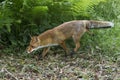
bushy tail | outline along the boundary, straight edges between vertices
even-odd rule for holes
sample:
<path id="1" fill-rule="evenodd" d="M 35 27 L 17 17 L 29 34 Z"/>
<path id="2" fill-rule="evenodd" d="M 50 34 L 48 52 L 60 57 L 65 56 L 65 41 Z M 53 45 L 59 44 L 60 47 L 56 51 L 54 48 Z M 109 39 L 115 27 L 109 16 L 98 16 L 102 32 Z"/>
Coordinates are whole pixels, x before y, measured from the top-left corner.
<path id="1" fill-rule="evenodd" d="M 114 23 L 107 21 L 100 21 L 90 20 L 89 25 L 88 29 L 89 28 L 90 29 L 103 28 L 109 28 L 114 27 Z"/>

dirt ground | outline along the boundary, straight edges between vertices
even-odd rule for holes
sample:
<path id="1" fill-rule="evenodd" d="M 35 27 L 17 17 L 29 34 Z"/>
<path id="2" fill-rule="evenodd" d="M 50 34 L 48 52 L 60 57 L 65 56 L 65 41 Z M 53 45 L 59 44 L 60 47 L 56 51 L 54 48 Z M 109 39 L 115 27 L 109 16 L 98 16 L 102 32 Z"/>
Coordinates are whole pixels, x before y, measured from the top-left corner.
<path id="1" fill-rule="evenodd" d="M 12 56 L 1 55 L 0 60 L 0 80 L 120 80 L 120 59 L 114 59 L 111 57 L 101 55 L 101 53 L 86 53 L 82 52 L 81 54 L 79 53 L 73 55 L 73 57 L 67 56 L 69 57 L 63 57 L 65 56 L 61 53 L 52 54 L 48 54 L 43 60 L 37 60 L 37 59 L 34 54 L 34 57 L 29 56 L 18 56 L 10 55 Z"/>

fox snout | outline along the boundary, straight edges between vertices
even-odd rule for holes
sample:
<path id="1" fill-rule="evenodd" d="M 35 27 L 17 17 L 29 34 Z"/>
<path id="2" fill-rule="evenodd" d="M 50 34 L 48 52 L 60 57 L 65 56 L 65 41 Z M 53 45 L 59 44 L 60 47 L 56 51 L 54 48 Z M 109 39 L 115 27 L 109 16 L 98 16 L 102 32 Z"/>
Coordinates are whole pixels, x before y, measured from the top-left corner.
<path id="1" fill-rule="evenodd" d="M 29 53 L 33 52 L 34 49 L 33 49 L 29 47 L 27 49 L 27 53 Z"/>

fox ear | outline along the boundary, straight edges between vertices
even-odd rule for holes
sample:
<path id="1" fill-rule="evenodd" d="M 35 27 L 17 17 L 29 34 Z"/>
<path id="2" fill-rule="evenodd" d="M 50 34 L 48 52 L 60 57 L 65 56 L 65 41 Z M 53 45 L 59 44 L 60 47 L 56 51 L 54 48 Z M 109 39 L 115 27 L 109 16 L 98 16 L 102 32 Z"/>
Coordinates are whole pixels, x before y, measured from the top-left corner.
<path id="1" fill-rule="evenodd" d="M 36 41 L 40 42 L 40 41 L 39 37 L 36 37 Z"/>

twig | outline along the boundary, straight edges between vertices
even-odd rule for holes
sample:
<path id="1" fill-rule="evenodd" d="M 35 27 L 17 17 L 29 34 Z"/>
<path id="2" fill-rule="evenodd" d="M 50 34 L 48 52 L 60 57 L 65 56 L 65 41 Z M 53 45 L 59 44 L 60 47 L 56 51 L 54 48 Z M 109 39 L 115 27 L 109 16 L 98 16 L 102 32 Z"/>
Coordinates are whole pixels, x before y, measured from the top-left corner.
<path id="1" fill-rule="evenodd" d="M 4 68 L 7 66 L 5 64 L 0 71 L 0 73 L 3 72 L 4 72 Z"/>
<path id="2" fill-rule="evenodd" d="M 113 75 L 113 79 L 116 80 L 117 76 L 119 73 L 118 74 L 117 64 L 117 60 L 116 63 L 113 65 L 117 65 L 114 67 L 117 69 L 115 74 Z"/>
<path id="3" fill-rule="evenodd" d="M 16 80 L 18 80 L 18 78 L 16 77 L 5 68 L 4 67 L 4 71 L 5 71 Z"/>
<path id="4" fill-rule="evenodd" d="M 28 65 L 24 65 L 20 73 L 22 74 L 25 70 L 27 66 L 28 68 Z"/>
<path id="5" fill-rule="evenodd" d="M 16 77 L 5 68 L 6 66 L 5 64 L 2 69 L 1 68 L 0 72 L 6 72 L 16 80 L 18 80 L 18 78 Z"/>

